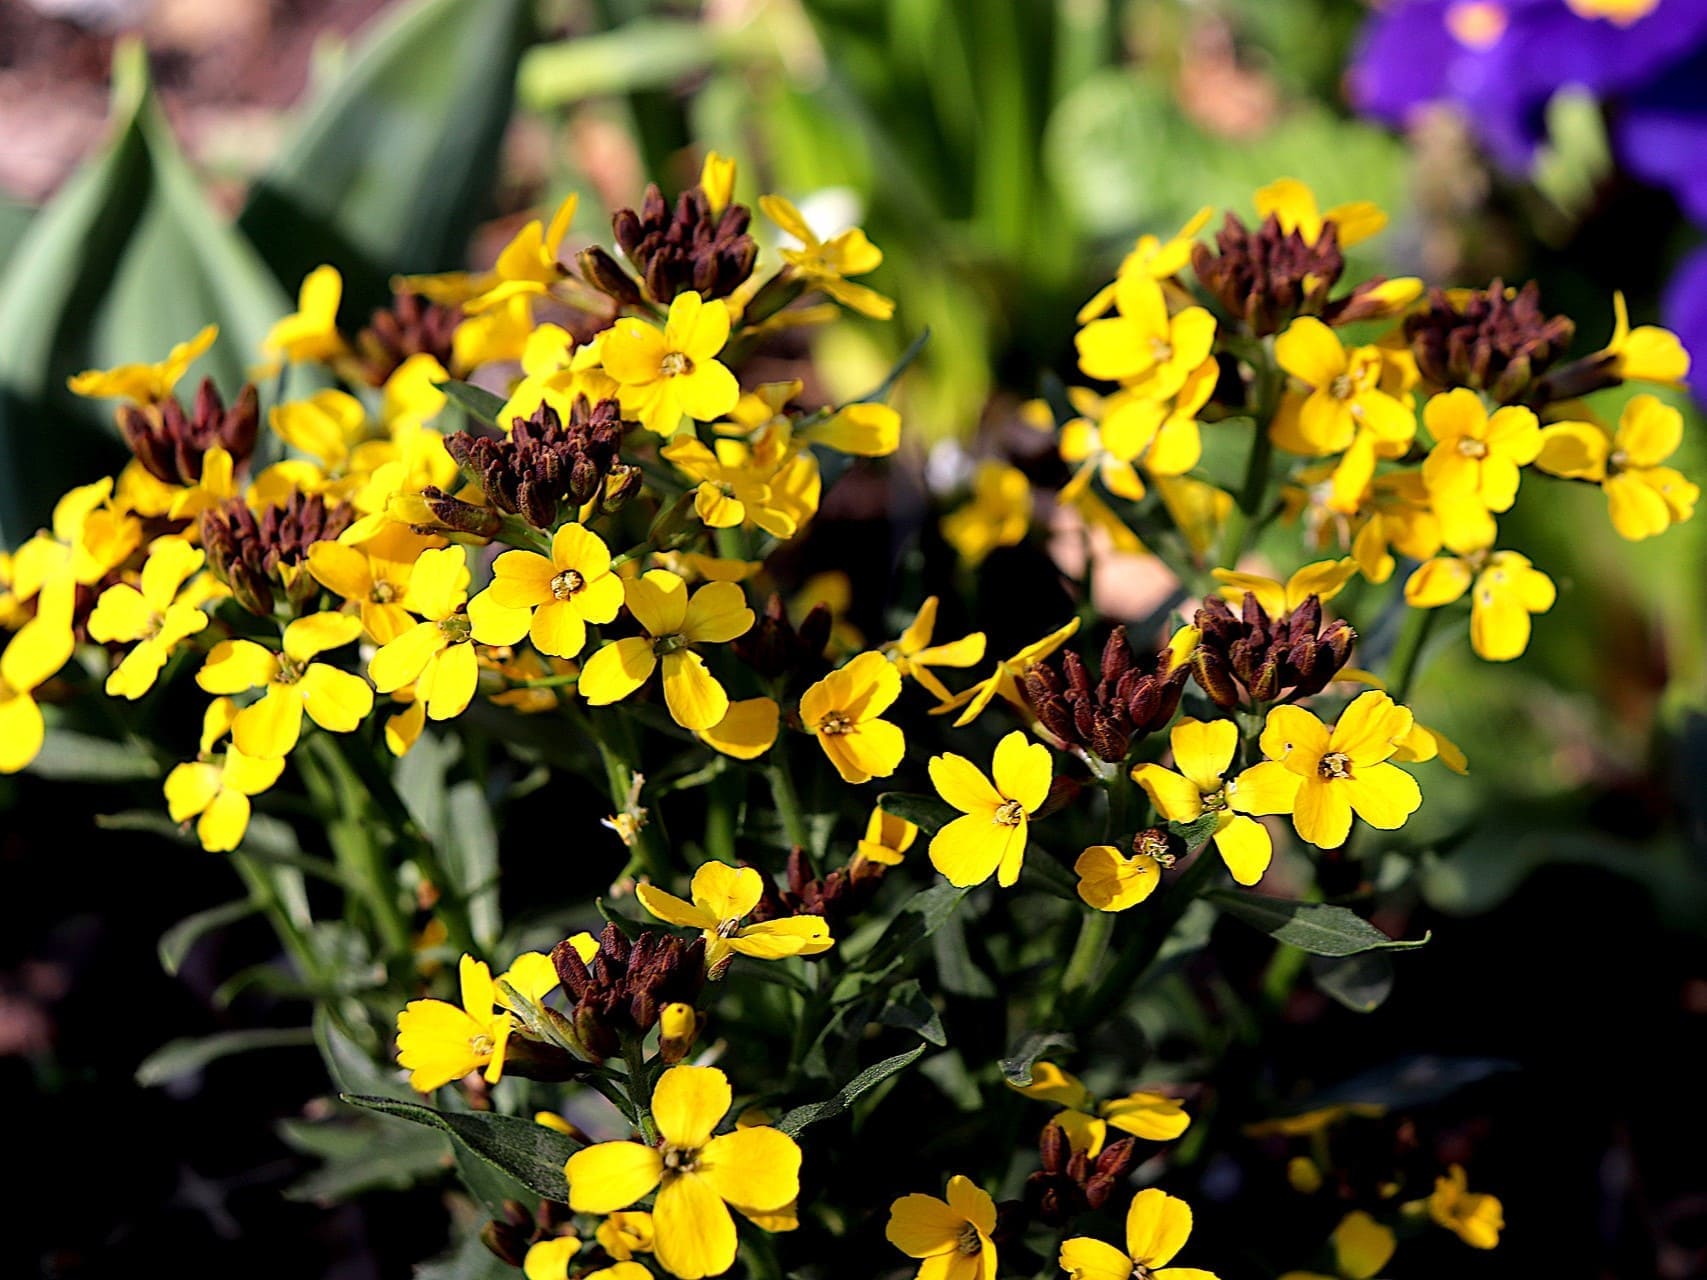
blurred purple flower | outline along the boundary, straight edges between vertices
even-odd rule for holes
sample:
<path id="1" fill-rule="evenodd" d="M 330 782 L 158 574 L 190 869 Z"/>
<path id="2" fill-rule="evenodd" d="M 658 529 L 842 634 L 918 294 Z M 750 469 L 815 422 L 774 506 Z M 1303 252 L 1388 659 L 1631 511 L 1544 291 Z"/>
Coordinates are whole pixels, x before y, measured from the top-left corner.
<path id="1" fill-rule="evenodd" d="M 1698 248 L 1681 262 L 1672 275 L 1662 299 L 1662 313 L 1668 327 L 1674 331 L 1690 354 L 1693 368 L 1707 368 L 1707 244 Z"/>

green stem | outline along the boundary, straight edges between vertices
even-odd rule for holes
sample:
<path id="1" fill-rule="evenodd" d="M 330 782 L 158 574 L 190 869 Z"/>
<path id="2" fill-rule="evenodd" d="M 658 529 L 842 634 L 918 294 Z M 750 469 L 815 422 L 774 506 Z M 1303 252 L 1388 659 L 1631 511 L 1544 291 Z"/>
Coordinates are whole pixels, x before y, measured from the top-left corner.
<path id="1" fill-rule="evenodd" d="M 1392 656 L 1387 683 L 1389 695 L 1395 702 L 1402 704 L 1406 701 L 1417 673 L 1419 660 L 1429 635 L 1434 627 L 1439 609 L 1411 609 Z"/>
<path id="2" fill-rule="evenodd" d="M 771 761 L 766 769 L 773 797 L 777 805 L 787 839 L 793 845 L 808 848 L 809 836 L 786 750 L 772 753 Z"/>
<path id="3" fill-rule="evenodd" d="M 413 939 L 407 918 L 399 906 L 393 869 L 384 847 L 375 836 L 383 825 L 373 819 L 370 791 L 364 787 L 338 745 L 329 735 L 316 733 L 305 739 L 299 760 L 307 787 L 324 819 L 329 842 L 345 878 L 358 889 L 388 956 L 401 960 L 413 955 Z"/>
<path id="4" fill-rule="evenodd" d="M 1254 432 L 1243 481 L 1222 534 L 1219 562 L 1224 567 L 1234 567 L 1269 517 L 1258 518 L 1269 483 L 1274 451 L 1270 429 L 1285 383 L 1284 374 L 1274 362 L 1271 342 L 1264 341 L 1259 352 L 1254 350 L 1246 357 L 1254 372 L 1253 401 Z"/>
<path id="5" fill-rule="evenodd" d="M 623 749 L 612 743 L 601 729 L 601 721 L 594 716 L 585 714 L 571 704 L 565 704 L 564 711 L 582 732 L 593 739 L 605 769 L 608 791 L 614 814 L 627 810 L 638 772 L 637 753 L 620 717 L 615 718 L 625 740 Z M 657 821 L 654 817 L 634 832 L 630 862 L 654 879 L 664 878 L 669 873 L 657 835 Z"/>
<path id="6" fill-rule="evenodd" d="M 1077 938 L 1062 977 L 1060 988 L 1060 995 L 1069 1001 L 1090 984 L 1107 951 L 1113 932 L 1115 913 L 1092 909 L 1086 912 L 1081 922 Z"/>
<path id="7" fill-rule="evenodd" d="M 624 1054 L 628 1075 L 628 1091 L 636 1122 L 649 1145 L 658 1141 L 658 1132 L 650 1111 L 651 1090 L 642 1037 L 630 1034 L 623 1037 Z"/>

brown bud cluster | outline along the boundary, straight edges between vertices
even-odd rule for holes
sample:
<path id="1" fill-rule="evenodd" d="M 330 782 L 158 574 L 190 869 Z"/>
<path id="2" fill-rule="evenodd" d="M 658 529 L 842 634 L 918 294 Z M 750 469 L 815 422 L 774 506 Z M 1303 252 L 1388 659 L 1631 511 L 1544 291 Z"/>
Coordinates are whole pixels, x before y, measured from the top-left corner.
<path id="1" fill-rule="evenodd" d="M 735 656 L 768 680 L 792 676 L 812 680 L 828 669 L 825 654 L 833 626 L 833 614 L 824 603 L 815 604 L 797 628 L 791 621 L 781 596 L 773 593 L 752 628 L 731 643 Z"/>
<path id="2" fill-rule="evenodd" d="M 213 573 L 230 588 L 236 601 L 251 612 L 265 617 L 274 611 L 277 592 L 282 592 L 290 605 L 298 608 L 319 593 L 319 584 L 302 569 L 310 546 L 317 542 L 335 539 L 351 522 L 353 513 L 348 503 L 327 504 L 322 496 L 293 492 L 284 504 L 267 506 L 258 516 L 242 499 L 234 499 L 202 511 L 200 518 L 200 537 Z"/>
<path id="3" fill-rule="evenodd" d="M 703 189 L 697 186 L 682 192 L 672 210 L 655 184 L 648 186 L 640 210 L 622 209 L 613 214 L 612 223 L 616 241 L 640 274 L 643 290 L 652 300 L 665 305 L 682 292 L 693 290 L 707 300 L 731 296 L 751 275 L 758 247 L 747 230 L 751 216 L 748 208 L 733 202 L 715 216 Z M 589 282 L 600 288 L 598 279 L 589 276 Z"/>
<path id="4" fill-rule="evenodd" d="M 662 932 L 644 931 L 631 941 L 612 923 L 599 935 L 599 949 L 590 962 L 584 962 L 569 940 L 559 943 L 550 955 L 563 987 L 574 1001 L 568 1016 L 576 1041 L 596 1061 L 621 1053 L 624 1035 L 643 1035 L 657 1023 L 662 1006 L 675 1002 L 694 1004 L 706 981 L 704 940 L 698 937 L 690 943 Z"/>
<path id="5" fill-rule="evenodd" d="M 801 848 L 797 846 L 790 851 L 786 868 L 787 887 L 779 892 L 766 876 L 764 893 L 750 917 L 755 923 L 786 917 L 809 915 L 825 918 L 833 935 L 841 933 L 844 924 L 869 904 L 887 868 L 882 864 L 859 859 L 848 867 L 835 869 L 823 876 L 816 875 Z"/>
<path id="6" fill-rule="evenodd" d="M 1022 683 L 1025 695 L 1042 724 L 1062 743 L 1083 748 L 1111 764 L 1124 760 L 1132 739 L 1154 732 L 1166 724 L 1176 711 L 1188 672 L 1184 663 L 1170 670 L 1171 652 L 1164 647 L 1147 667 L 1135 660 L 1123 626 L 1114 628 L 1103 648 L 1100 673 L 1094 680 L 1085 662 L 1073 651 L 1065 651 L 1052 660 L 1036 663 L 1025 673 Z"/>
<path id="7" fill-rule="evenodd" d="M 1253 593 L 1246 593 L 1238 614 L 1220 597 L 1210 597 L 1195 616 L 1202 637 L 1189 665 L 1199 686 L 1219 706 L 1230 709 L 1244 699 L 1254 702 L 1271 702 L 1290 689 L 1296 697 L 1318 693 L 1348 661 L 1357 637 L 1353 628 L 1341 618 L 1324 624 L 1320 600 L 1313 594 L 1289 614 L 1272 619 Z"/>
<path id="8" fill-rule="evenodd" d="M 1051 1227 L 1062 1228 L 1083 1212 L 1099 1209 L 1109 1201 L 1136 1162 L 1137 1139 L 1129 1136 L 1107 1145 L 1094 1160 L 1081 1151 L 1073 1152 L 1063 1127 L 1052 1122 L 1044 1127 L 1039 1141 L 1041 1168 L 1027 1176 L 1023 1201 L 1033 1216 Z"/>
<path id="9" fill-rule="evenodd" d="M 416 293 L 396 292 L 390 306 L 373 311 L 368 326 L 359 332 L 355 341 L 355 353 L 363 376 L 370 385 L 379 387 L 410 357 L 423 354 L 431 356 L 446 368 L 450 368 L 455 330 L 463 317 L 462 308 L 437 304 Z"/>
<path id="10" fill-rule="evenodd" d="M 1217 300 L 1229 316 L 1258 338 L 1274 334 L 1299 315 L 1318 316 L 1331 325 L 1346 324 L 1378 314 L 1384 309 L 1372 294 L 1386 279 L 1378 276 L 1358 284 L 1347 294 L 1335 300 L 1329 296 L 1345 270 L 1335 222 L 1325 221 L 1313 244 L 1297 228 L 1287 233 L 1272 213 L 1252 233 L 1236 215 L 1229 213 L 1215 238 L 1215 248 L 1199 243 L 1193 246 L 1192 263 L 1200 284 Z"/>
<path id="11" fill-rule="evenodd" d="M 529 1248 L 535 1243 L 557 1236 L 570 1222 L 572 1215 L 567 1206 L 541 1200 L 536 1212 L 531 1212 L 520 1201 L 506 1200 L 503 1205 L 503 1216 L 488 1221 L 479 1234 L 489 1251 L 511 1266 L 521 1268 Z"/>
<path id="12" fill-rule="evenodd" d="M 431 523 L 423 523 L 419 528 L 424 532 L 448 532 L 483 539 L 495 538 L 502 529 L 502 515 L 492 508 L 468 502 L 449 494 L 436 486 L 424 486 L 419 495 L 432 517 Z"/>
<path id="13" fill-rule="evenodd" d="M 553 529 L 565 504 L 579 506 L 599 496 L 612 469 L 616 466 L 623 436 L 635 423 L 623 420 L 618 402 L 610 398 L 591 405 L 583 395 L 576 398 L 566 425 L 554 407 L 543 402 L 528 419 L 516 419 L 508 438 L 460 431 L 446 436 L 446 449 L 479 485 L 489 502 L 501 512 L 517 515 L 539 529 Z"/>
<path id="14" fill-rule="evenodd" d="M 234 403 L 228 409 L 210 378 L 203 379 L 192 407 L 187 413 L 174 395 L 152 406 L 125 405 L 118 412 L 118 425 L 127 444 L 147 472 L 169 485 L 193 486 L 201 479 L 205 453 L 216 445 L 224 448 L 237 468 L 246 464 L 255 449 L 259 423 L 256 387 L 245 383 Z"/>
<path id="15" fill-rule="evenodd" d="M 1440 388 L 1464 387 L 1484 392 L 1501 404 L 1529 399 L 1533 383 L 1564 353 L 1574 333 L 1574 322 L 1564 316 L 1547 316 L 1541 309 L 1538 286 L 1532 281 L 1512 292 L 1498 279 L 1459 302 L 1439 288 L 1430 289 L 1425 307 L 1405 319 L 1404 333 L 1423 379 Z"/>

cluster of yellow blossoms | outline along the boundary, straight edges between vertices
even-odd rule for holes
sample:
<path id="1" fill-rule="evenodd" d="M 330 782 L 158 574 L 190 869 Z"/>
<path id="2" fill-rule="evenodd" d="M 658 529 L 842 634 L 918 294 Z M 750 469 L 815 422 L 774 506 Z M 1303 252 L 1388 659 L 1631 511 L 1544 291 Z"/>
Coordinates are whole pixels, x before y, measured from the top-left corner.
<path id="1" fill-rule="evenodd" d="M 797 1226 L 802 1152 L 787 1124 L 742 1111 L 722 1070 L 683 1062 L 707 1027 L 701 992 L 753 963 L 839 958 L 831 921 L 927 835 L 928 862 L 956 891 L 1067 872 L 1035 830 L 1088 790 L 1106 799 L 1101 841 L 1078 840 L 1065 895 L 1087 931 L 1066 986 L 1090 1005 L 1111 919 L 1158 893 L 1196 894 L 1223 868 L 1244 889 L 1262 881 L 1287 830 L 1322 851 L 1405 825 L 1423 800 L 1409 765 L 1434 760 L 1462 772 L 1463 754 L 1407 709 L 1408 665 L 1386 687 L 1349 663 L 1357 633 L 1324 610 L 1357 576 L 1380 585 L 1411 560 L 1402 602 L 1435 611 L 1468 595 L 1471 644 L 1486 660 L 1517 658 L 1554 584 L 1497 536 L 1529 469 L 1603 487 L 1619 534 L 1645 539 L 1690 516 L 1699 491 L 1665 464 L 1682 432 L 1679 411 L 1643 393 L 1606 427 L 1582 397 L 1629 381 L 1680 382 L 1687 362 L 1672 336 L 1619 319 L 1607 348 L 1564 364 L 1569 326 L 1516 289 L 1425 293 L 1418 280 L 1369 281 L 1335 297 L 1343 246 L 1379 231 L 1385 218 L 1367 204 L 1320 211 L 1307 188 L 1285 179 L 1257 193 L 1258 232 L 1231 218 L 1210 249 L 1206 209 L 1168 241 L 1145 236 L 1079 317 L 1080 386 L 1040 416 L 1068 476 L 1053 501 L 1119 550 L 1152 549 L 1197 599 L 1149 651 L 1115 630 L 1095 667 L 1070 644 L 1094 618 L 1088 570 L 1077 586 L 1087 608 L 990 665 L 982 631 L 941 639 L 934 595 L 890 641 L 870 645 L 824 608 L 755 607 L 770 555 L 814 520 L 833 456 L 884 457 L 900 448 L 899 416 L 876 401 L 801 408 L 802 382 L 748 380 L 749 358 L 775 333 L 851 310 L 886 320 L 892 304 L 853 277 L 877 268 L 882 254 L 857 228 L 824 239 L 780 196 L 758 202 L 785 238 L 763 277 L 729 162 L 715 155 L 673 209 L 657 197 L 613 224 L 632 272 L 596 246 L 563 263 L 576 201 L 517 232 L 488 272 L 408 277 L 387 320 L 353 336 L 340 325 L 341 279 L 321 266 L 266 343 L 282 391 L 262 422 L 252 389 L 228 406 L 208 387 L 186 411 L 174 388 L 217 335 L 208 329 L 155 364 L 91 372 L 72 380 L 78 394 L 114 399 L 134 462 L 61 498 L 48 527 L 7 560 L 0 616 L 14 633 L 0 658 L 0 771 L 27 767 L 46 732 L 37 696 L 72 659 L 112 697 L 135 702 L 181 669 L 208 695 L 196 754 L 165 777 L 167 810 L 211 851 L 241 848 L 255 797 L 278 784 L 300 743 L 403 756 L 433 723 L 490 710 L 558 716 L 598 752 L 628 864 L 618 877 L 653 921 L 519 955 L 502 975 L 463 955 L 460 1004 L 419 998 L 398 1016 L 397 1061 L 421 1093 L 550 1068 L 561 1081 L 620 1057 L 628 1070 L 603 1076 L 638 1139 L 590 1143 L 553 1112 L 540 1121 L 576 1140 L 564 1169 L 568 1210 L 600 1218 L 592 1247 L 560 1223 L 523 1240 L 529 1280 L 560 1280 L 593 1257 L 601 1280 L 721 1275 L 737 1263 L 739 1217 L 773 1233 Z M 810 738 L 840 781 L 855 787 L 909 768 L 908 734 L 968 727 L 994 709 L 1014 722 L 978 760 L 946 750 L 909 762 L 937 795 L 882 795 L 837 870 L 815 877 L 791 860 L 786 894 L 767 872 L 698 849 L 684 898 L 656 883 L 683 871 L 654 846 L 656 797 L 624 740 L 646 727 L 683 752 L 750 762 L 769 779 L 789 844 L 808 844 L 788 758 Z M 1098 1206 L 1130 1172 L 1130 1142 L 1177 1140 L 1190 1122 L 1178 1098 L 1145 1090 L 1102 1101 L 1060 1067 L 1038 1062 L 1019 1091 L 1062 1108 L 1044 1129 L 1058 1183 L 1086 1196 L 1085 1164 L 1110 1160 Z M 956 1175 L 943 1199 L 912 1193 L 893 1203 L 887 1236 L 927 1280 L 989 1280 L 1002 1231 L 989 1193 Z M 1199 1280 L 1210 1273 L 1171 1265 L 1192 1229 L 1185 1202 L 1150 1186 L 1130 1198 L 1123 1248 L 1080 1234 L 1058 1242 L 1061 1270 L 1088 1280 Z M 1026 540 L 1038 501 L 1023 470 L 987 459 L 941 531 L 969 566 Z M 1453 1170 L 1427 1202 L 1432 1217 L 1482 1248 L 1497 1240 L 1501 1207 Z M 1393 1231 L 1359 1210 L 1331 1241 L 1342 1276 L 1372 1276 L 1394 1251 Z M 1283 582 L 1242 566 L 1263 527 L 1284 517 L 1302 524 L 1310 560 Z M 1203 428 L 1251 422 L 1248 472 L 1238 493 L 1207 478 Z M 943 674 L 987 667 L 959 690 Z M 1331 717 L 1300 704 L 1338 694 Z M 828 1002 L 834 981 L 798 987 Z"/>

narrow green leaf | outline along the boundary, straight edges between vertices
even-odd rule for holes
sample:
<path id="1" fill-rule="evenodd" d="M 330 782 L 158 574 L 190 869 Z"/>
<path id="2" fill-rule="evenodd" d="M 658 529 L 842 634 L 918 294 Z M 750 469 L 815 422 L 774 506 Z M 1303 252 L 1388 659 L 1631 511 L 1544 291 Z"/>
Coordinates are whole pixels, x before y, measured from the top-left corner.
<path id="1" fill-rule="evenodd" d="M 924 1053 L 926 1045 L 922 1040 L 913 1049 L 878 1062 L 853 1078 L 830 1098 L 820 1102 L 796 1107 L 785 1113 L 778 1121 L 776 1127 L 790 1136 L 796 1136 L 807 1126 L 836 1116 L 846 1111 L 860 1095 L 908 1067 Z"/>
<path id="2" fill-rule="evenodd" d="M 27 771 L 36 776 L 58 781 L 115 782 L 145 780 L 160 777 L 161 770 L 155 758 L 145 750 L 139 750 L 136 745 L 54 727 L 47 732 L 40 752 L 27 767 Z"/>
<path id="3" fill-rule="evenodd" d="M 1452 1057 L 1424 1054 L 1402 1057 L 1369 1070 L 1302 1100 L 1289 1114 L 1299 1114 L 1325 1106 L 1363 1104 L 1404 1111 L 1436 1103 L 1463 1088 L 1498 1074 L 1522 1069 L 1516 1061 L 1487 1057 Z"/>
<path id="4" fill-rule="evenodd" d="M 463 264 L 470 235 L 490 204 L 521 51 L 531 35 L 532 7 L 526 0 L 415 0 L 376 24 L 339 79 L 313 102 L 267 172 L 255 183 L 238 223 L 289 290 L 319 263 L 335 263 L 344 275 L 350 318 L 389 298 L 388 278 L 395 272 L 438 270 Z"/>
<path id="5" fill-rule="evenodd" d="M 220 1058 L 238 1053 L 275 1048 L 305 1046 L 314 1042 L 309 1028 L 232 1030 L 204 1037 L 173 1040 L 147 1056 L 135 1070 L 135 1080 L 141 1087 L 153 1087 L 199 1070 Z"/>
<path id="6" fill-rule="evenodd" d="M 442 391 L 477 421 L 489 426 L 496 426 L 506 401 L 488 390 L 469 383 L 457 380 L 448 380 L 437 384 Z"/>
<path id="7" fill-rule="evenodd" d="M 1395 977 L 1392 960 L 1385 952 L 1373 951 L 1347 957 L 1310 956 L 1309 963 L 1311 975 L 1319 989 L 1353 1012 L 1372 1013 L 1388 998 L 1393 988 Z"/>
<path id="8" fill-rule="evenodd" d="M 973 959 L 959 914 L 950 914 L 930 939 L 939 981 L 944 991 L 950 994 L 977 999 L 992 999 L 997 993 L 996 985 Z"/>
<path id="9" fill-rule="evenodd" d="M 158 941 L 157 952 L 163 969 L 170 975 L 176 975 L 193 944 L 207 934 L 255 914 L 260 908 L 259 904 L 249 899 L 242 899 L 197 912 L 181 920 L 166 931 Z"/>
<path id="10" fill-rule="evenodd" d="M 320 1159 L 320 1166 L 285 1189 L 286 1199 L 324 1204 L 341 1203 L 369 1190 L 406 1190 L 442 1171 L 451 1155 L 451 1145 L 444 1135 L 423 1129 L 398 1132 L 377 1117 L 361 1114 L 325 1121 L 284 1120 L 279 1125 L 280 1138 L 294 1150 Z"/>
<path id="11" fill-rule="evenodd" d="M 445 1131 L 482 1160 L 515 1179 L 535 1195 L 559 1203 L 567 1203 L 567 1185 L 563 1172 L 564 1163 L 581 1145 L 564 1134 L 523 1118 L 486 1112 L 442 1112 L 429 1107 L 382 1097 L 340 1094 L 342 1100 L 352 1105 Z"/>
<path id="12" fill-rule="evenodd" d="M 890 792 L 879 795 L 877 804 L 884 812 L 913 823 L 926 835 L 933 835 L 943 826 L 960 816 L 959 811 L 937 797 L 908 793 Z"/>
<path id="13" fill-rule="evenodd" d="M 926 940 L 952 915 L 970 890 L 942 882 L 917 893 L 904 904 L 884 934 L 858 967 L 867 973 L 876 974 L 899 962 Z"/>
<path id="14" fill-rule="evenodd" d="M 639 19 L 613 30 L 545 45 L 529 50 L 520 67 L 518 89 L 523 102 L 534 108 L 553 108 L 592 98 L 668 88 L 713 66 L 757 60 L 776 47 L 764 23 L 711 26 L 696 20 Z"/>
<path id="15" fill-rule="evenodd" d="M 1032 1083 L 1034 1066 L 1038 1060 L 1046 1055 L 1055 1053 L 1070 1054 L 1076 1050 L 1076 1040 L 1070 1033 L 1058 1031 L 1042 1031 L 1029 1034 L 1017 1045 L 1010 1056 L 1001 1060 L 999 1065 L 1005 1079 L 1014 1086 L 1025 1087 Z"/>
<path id="16" fill-rule="evenodd" d="M 1370 951 L 1413 949 L 1427 944 L 1430 934 L 1418 940 L 1393 940 L 1347 908 L 1227 890 L 1214 890 L 1205 896 L 1228 914 L 1282 942 L 1320 956 L 1343 957 Z"/>
<path id="17" fill-rule="evenodd" d="M 877 1020 L 884 1025 L 912 1031 L 934 1046 L 943 1047 L 948 1043 L 938 1011 L 917 980 L 910 979 L 893 988 Z"/>

